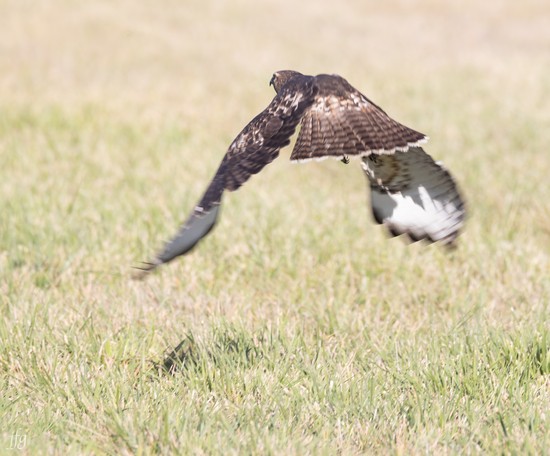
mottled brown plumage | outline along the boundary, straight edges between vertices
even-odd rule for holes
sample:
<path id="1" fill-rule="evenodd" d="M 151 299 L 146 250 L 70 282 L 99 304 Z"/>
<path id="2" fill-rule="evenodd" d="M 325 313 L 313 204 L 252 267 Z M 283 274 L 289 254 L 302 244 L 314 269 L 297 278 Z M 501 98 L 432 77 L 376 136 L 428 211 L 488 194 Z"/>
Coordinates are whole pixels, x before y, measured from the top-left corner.
<path id="1" fill-rule="evenodd" d="M 317 89 L 314 84 L 314 78 L 297 73 L 290 77 L 286 74 L 283 85 L 278 77 L 271 80 L 276 88 L 277 94 L 267 108 L 246 125 L 229 147 L 213 179 L 199 202 L 175 236 L 165 244 L 152 261 L 143 263 L 136 277 L 141 278 L 156 267 L 192 250 L 200 240 L 212 230 L 217 220 L 224 190 L 235 191 L 253 175 L 257 173 L 278 156 L 280 149 L 290 143 L 290 139 L 304 112 L 311 104 Z"/>
<path id="2" fill-rule="evenodd" d="M 235 191 L 253 175 L 257 173 L 278 156 L 280 149 L 290 143 L 290 139 L 303 113 L 311 104 L 313 97 L 317 90 L 313 84 L 313 77 L 301 76 L 288 83 L 275 97 L 266 109 L 251 121 L 246 126 L 230 145 L 212 182 L 198 205 L 204 211 L 208 211 L 213 204 L 219 204 L 224 190 Z"/>
<path id="3" fill-rule="evenodd" d="M 289 144 L 291 136 L 300 122 L 301 127 L 291 158 L 294 162 L 331 157 L 340 159 L 347 164 L 352 156 L 363 157 L 363 166 L 373 192 L 372 204 L 375 220 L 386 225 L 393 234 L 409 233 L 411 239 L 423 239 L 453 241 L 463 224 L 464 214 L 462 201 L 452 178 L 417 146 L 427 140 L 426 136 L 393 120 L 379 107 L 354 88 L 343 78 L 337 75 L 306 76 L 291 69 L 275 72 L 270 82 L 277 93 L 272 102 L 246 126 L 230 145 L 214 177 L 200 201 L 173 239 L 169 241 L 152 261 L 144 264 L 140 277 L 158 266 L 188 252 L 211 231 L 217 220 L 224 190 L 234 191 L 276 158 L 281 148 Z M 418 222 L 417 218 L 429 220 L 427 225 Z M 376 166 L 376 156 L 382 160 L 382 166 Z M 411 203 L 407 198 L 416 196 L 418 200 Z M 409 150 L 414 150 L 410 157 L 404 158 Z M 436 179 L 431 179 L 430 172 L 435 172 Z M 423 180 L 428 180 L 429 186 L 423 186 Z M 424 206 L 427 200 L 434 208 Z M 401 190 L 410 192 L 402 197 Z M 383 183 L 391 181 L 391 188 Z M 439 224 L 433 230 L 431 223 Z"/>
<path id="4" fill-rule="evenodd" d="M 405 151 L 410 147 L 419 145 L 427 140 L 425 135 L 409 128 L 392 119 L 379 107 L 354 88 L 342 77 L 335 75 L 320 75 L 315 77 L 315 84 L 319 88 L 313 103 L 303 116 L 299 135 L 291 157 L 292 161 L 300 161 L 330 157 L 343 158 L 349 156 L 377 154 L 390 154 L 396 151 Z"/>

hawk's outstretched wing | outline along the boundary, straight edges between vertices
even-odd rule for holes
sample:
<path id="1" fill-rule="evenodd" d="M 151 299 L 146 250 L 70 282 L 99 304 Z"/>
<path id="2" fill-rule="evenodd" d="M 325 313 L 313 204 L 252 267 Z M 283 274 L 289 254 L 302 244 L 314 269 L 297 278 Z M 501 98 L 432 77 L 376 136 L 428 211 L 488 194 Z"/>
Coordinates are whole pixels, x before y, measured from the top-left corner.
<path id="1" fill-rule="evenodd" d="M 451 245 L 458 235 L 464 223 L 465 215 L 465 206 L 457 187 L 449 172 L 439 163 L 435 162 L 421 147 L 414 147 L 405 152 L 397 152 L 392 155 L 373 155 L 362 158 L 362 165 L 371 189 L 371 202 L 373 216 L 377 223 L 385 225 L 391 235 L 396 236 L 406 233 L 412 242 L 424 240 L 431 242 L 439 241 L 444 244 Z"/>
<path id="2" fill-rule="evenodd" d="M 322 159 L 327 157 L 342 158 L 375 154 L 391 154 L 397 151 L 406 151 L 410 147 L 418 146 L 428 140 L 425 135 L 409 128 L 390 118 L 384 111 L 353 87 L 343 78 L 337 75 L 319 75 L 314 78 L 318 89 L 313 105 L 304 114 L 299 135 L 291 156 L 292 161 L 306 161 L 312 159 Z"/>
<path id="3" fill-rule="evenodd" d="M 281 148 L 288 145 L 305 109 L 310 105 L 317 90 L 313 83 L 314 77 L 300 75 L 285 85 L 278 93 L 266 109 L 252 120 L 231 143 L 214 177 L 200 201 L 177 233 L 151 261 L 143 264 L 137 277 L 141 277 L 158 266 L 188 252 L 205 236 L 212 230 L 218 218 L 222 196 L 225 190 L 233 191 L 237 189 L 253 175 L 257 173 L 277 157 Z"/>
<path id="4" fill-rule="evenodd" d="M 379 107 L 354 88 L 343 78 L 337 75 L 317 75 L 314 80 L 318 90 L 313 103 L 303 115 L 299 135 L 291 157 L 292 161 L 304 161 L 329 157 L 344 159 L 354 156 L 361 156 L 365 173 L 370 182 L 372 191 L 371 199 L 374 218 L 379 223 L 383 223 L 394 236 L 406 233 L 413 242 L 423 239 L 433 242 L 438 241 L 444 244 L 451 244 L 459 234 L 465 220 L 465 207 L 456 185 L 450 174 L 418 146 L 428 140 L 425 135 L 409 128 L 392 119 Z"/>

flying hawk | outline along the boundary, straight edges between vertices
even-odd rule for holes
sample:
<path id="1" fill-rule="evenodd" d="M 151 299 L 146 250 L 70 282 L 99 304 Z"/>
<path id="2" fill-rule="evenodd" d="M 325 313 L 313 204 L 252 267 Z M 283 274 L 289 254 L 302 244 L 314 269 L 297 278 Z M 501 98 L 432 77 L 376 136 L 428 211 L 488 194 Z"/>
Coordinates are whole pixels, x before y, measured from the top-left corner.
<path id="1" fill-rule="evenodd" d="M 385 225 L 392 236 L 406 234 L 413 242 L 424 240 L 452 245 L 464 224 L 465 206 L 453 178 L 441 164 L 435 161 L 419 146 L 428 140 L 425 135 L 393 120 L 380 108 L 338 75 L 307 76 L 295 71 L 285 70 L 275 72 L 270 82 L 277 93 L 271 103 L 246 126 L 230 145 L 215 175 L 201 199 L 177 233 L 160 251 L 152 261 L 143 263 L 139 276 L 143 276 L 160 265 L 188 252 L 212 230 L 218 218 L 224 190 L 234 191 L 276 158 L 281 148 L 288 145 L 296 127 L 300 124 L 299 134 L 290 159 L 296 162 L 333 157 L 347 164 L 350 157 L 359 157 L 370 188 L 372 213 L 376 222 Z"/>

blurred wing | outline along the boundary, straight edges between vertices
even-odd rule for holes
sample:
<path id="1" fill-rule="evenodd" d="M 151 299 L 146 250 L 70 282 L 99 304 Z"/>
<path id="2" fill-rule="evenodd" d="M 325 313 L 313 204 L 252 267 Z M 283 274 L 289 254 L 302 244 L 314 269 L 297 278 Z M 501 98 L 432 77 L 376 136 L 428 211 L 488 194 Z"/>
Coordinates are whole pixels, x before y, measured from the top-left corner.
<path id="1" fill-rule="evenodd" d="M 355 89 L 342 77 L 335 75 L 320 75 L 315 77 L 315 82 L 318 87 L 318 92 L 312 105 L 303 116 L 299 135 L 291 157 L 291 161 L 304 161 L 329 157 L 342 158 L 349 156 L 361 156 L 373 154 L 391 154 L 397 151 L 405 151 L 426 141 L 427 137 L 423 134 L 409 128 L 392 119 L 380 108 Z"/>
<path id="2" fill-rule="evenodd" d="M 290 143 L 290 139 L 304 111 L 313 101 L 314 88 L 312 83 L 313 77 L 303 77 L 293 85 L 289 84 L 280 91 L 267 108 L 250 122 L 235 139 L 229 147 L 212 181 L 198 204 L 174 237 L 168 242 L 152 261 L 144 263 L 136 277 L 140 278 L 160 265 L 188 252 L 212 230 L 218 218 L 222 197 L 225 190 L 234 191 L 278 156 L 280 149 Z"/>
<path id="3" fill-rule="evenodd" d="M 451 175 L 441 164 L 437 163 L 421 148 L 415 147 L 404 153 L 398 152 L 393 155 L 370 156 L 362 158 L 362 165 L 371 188 L 372 213 L 377 223 L 385 225 L 392 236 L 406 234 L 413 242 L 424 240 L 451 245 L 459 234 L 465 222 L 465 207 L 464 202 Z"/>

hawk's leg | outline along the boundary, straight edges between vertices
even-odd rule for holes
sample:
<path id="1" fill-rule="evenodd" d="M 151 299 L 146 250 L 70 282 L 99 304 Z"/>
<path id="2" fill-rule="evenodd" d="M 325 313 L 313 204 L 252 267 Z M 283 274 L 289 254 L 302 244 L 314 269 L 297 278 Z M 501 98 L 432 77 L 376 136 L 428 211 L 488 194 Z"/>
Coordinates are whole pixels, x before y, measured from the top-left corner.
<path id="1" fill-rule="evenodd" d="M 345 154 L 341 160 L 341 162 L 345 164 L 349 164 L 350 160 L 348 156 L 346 155 Z"/>

